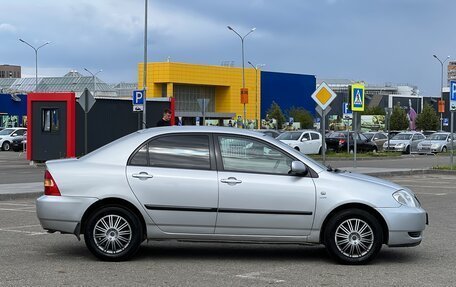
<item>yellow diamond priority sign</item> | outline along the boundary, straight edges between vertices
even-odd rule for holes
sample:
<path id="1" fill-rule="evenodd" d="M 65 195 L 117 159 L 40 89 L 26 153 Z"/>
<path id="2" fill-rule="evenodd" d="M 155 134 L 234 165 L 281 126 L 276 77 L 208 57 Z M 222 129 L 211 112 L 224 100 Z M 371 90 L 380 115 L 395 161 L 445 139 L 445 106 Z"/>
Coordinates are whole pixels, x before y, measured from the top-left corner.
<path id="1" fill-rule="evenodd" d="M 319 105 L 322 110 L 325 110 L 335 98 L 337 96 L 329 87 L 325 82 L 322 82 L 315 92 L 311 96 L 314 101 Z"/>

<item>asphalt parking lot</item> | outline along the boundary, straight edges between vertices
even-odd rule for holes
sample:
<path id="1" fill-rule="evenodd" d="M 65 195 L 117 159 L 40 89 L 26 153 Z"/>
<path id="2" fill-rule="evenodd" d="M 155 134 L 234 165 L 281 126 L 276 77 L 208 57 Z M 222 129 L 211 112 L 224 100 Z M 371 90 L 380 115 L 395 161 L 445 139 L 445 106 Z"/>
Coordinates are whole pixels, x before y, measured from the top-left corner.
<path id="1" fill-rule="evenodd" d="M 372 264 L 365 266 L 349 266 L 337 265 L 327 255 L 324 248 L 319 246 L 226 244 L 166 242 L 144 242 L 137 256 L 129 262 L 113 263 L 100 262 L 93 257 L 86 248 L 83 241 L 79 242 L 73 235 L 47 234 L 41 228 L 35 214 L 34 199 L 22 199 L 0 202 L 0 286 L 31 286 L 92 285 L 97 286 L 118 285 L 185 286 L 337 286 L 451 286 L 455 283 L 456 248 L 453 240 L 456 228 L 456 210 L 453 205 L 456 200 L 456 175 L 422 175 L 395 177 L 389 179 L 413 189 L 418 195 L 424 207 L 429 213 L 430 223 L 424 234 L 424 241 L 420 246 L 412 248 L 389 248 L 384 246 L 378 257 Z"/>

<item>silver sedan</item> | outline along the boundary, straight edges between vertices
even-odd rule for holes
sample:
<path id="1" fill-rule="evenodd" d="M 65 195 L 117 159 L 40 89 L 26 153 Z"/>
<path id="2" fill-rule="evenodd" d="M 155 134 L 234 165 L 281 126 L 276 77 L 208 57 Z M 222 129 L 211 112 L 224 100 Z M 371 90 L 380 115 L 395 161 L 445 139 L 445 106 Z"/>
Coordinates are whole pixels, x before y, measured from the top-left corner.
<path id="1" fill-rule="evenodd" d="M 427 220 L 427 214 L 412 191 L 390 182 L 367 176 L 325 167 L 276 139 L 253 132 L 230 128 L 204 127 L 164 127 L 139 131 L 117 140 L 81 158 L 49 161 L 46 165 L 44 195 L 37 199 L 37 214 L 43 228 L 51 232 L 58 231 L 84 237 L 86 245 L 93 254 L 102 260 L 117 261 L 131 258 L 144 240 L 166 240 L 269 243 L 324 244 L 332 257 L 343 264 L 363 264 L 373 259 L 384 244 L 391 246 L 414 246 L 420 244 Z"/>

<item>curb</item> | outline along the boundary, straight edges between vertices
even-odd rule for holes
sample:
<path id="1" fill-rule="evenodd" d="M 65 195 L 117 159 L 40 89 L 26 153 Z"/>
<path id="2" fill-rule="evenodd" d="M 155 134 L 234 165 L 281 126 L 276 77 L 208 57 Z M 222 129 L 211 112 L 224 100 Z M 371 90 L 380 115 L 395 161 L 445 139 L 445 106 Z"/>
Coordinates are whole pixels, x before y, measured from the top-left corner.
<path id="1" fill-rule="evenodd" d="M 22 193 L 4 194 L 0 194 L 0 201 L 5 201 L 19 199 L 30 199 L 37 198 L 43 194 L 43 191 L 38 191 L 40 192 L 32 192 Z"/>
<path id="2" fill-rule="evenodd" d="M 373 176 L 382 177 L 392 177 L 406 175 L 414 175 L 435 174 L 441 174 L 452 175 L 456 175 L 456 170 L 452 171 L 453 170 L 447 170 L 427 169 L 418 169 L 414 170 L 399 171 L 387 172 L 374 172 L 366 173 L 364 174 Z"/>

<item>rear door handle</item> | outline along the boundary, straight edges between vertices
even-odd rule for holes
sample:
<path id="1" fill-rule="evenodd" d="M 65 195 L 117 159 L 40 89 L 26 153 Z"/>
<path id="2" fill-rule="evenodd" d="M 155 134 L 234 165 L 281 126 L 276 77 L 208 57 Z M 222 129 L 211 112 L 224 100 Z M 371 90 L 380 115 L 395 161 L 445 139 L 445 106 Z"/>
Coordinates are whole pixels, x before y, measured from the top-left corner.
<path id="1" fill-rule="evenodd" d="M 238 180 L 234 177 L 230 177 L 226 179 L 221 179 L 222 184 L 223 183 L 226 183 L 230 185 L 233 185 L 242 183 L 242 181 L 240 180 Z"/>
<path id="2" fill-rule="evenodd" d="M 150 175 L 146 172 L 141 172 L 137 174 L 132 174 L 132 177 L 137 178 L 141 180 L 146 180 L 150 178 L 153 178 L 153 175 Z"/>

